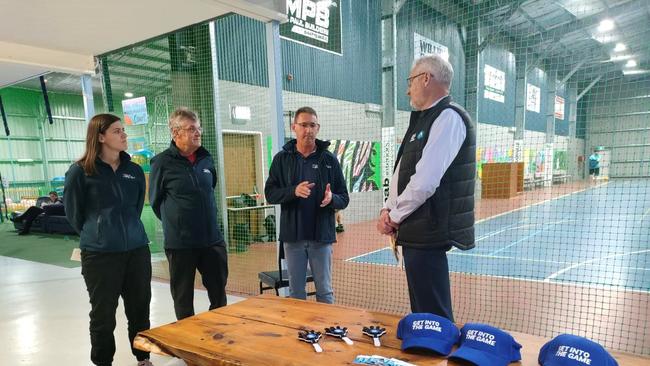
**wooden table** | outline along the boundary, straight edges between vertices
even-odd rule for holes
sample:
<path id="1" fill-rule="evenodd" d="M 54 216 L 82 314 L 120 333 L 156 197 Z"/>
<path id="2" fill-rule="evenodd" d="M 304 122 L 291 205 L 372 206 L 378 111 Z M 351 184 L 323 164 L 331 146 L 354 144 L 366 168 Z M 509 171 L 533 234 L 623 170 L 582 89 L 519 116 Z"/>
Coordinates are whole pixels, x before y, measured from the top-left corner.
<path id="1" fill-rule="evenodd" d="M 270 295 L 261 295 L 238 303 L 204 313 L 160 327 L 140 332 L 133 343 L 138 349 L 181 358 L 190 366 L 223 365 L 351 365 L 356 355 L 377 355 L 396 358 L 419 365 L 462 365 L 429 352 L 405 353 L 400 350 L 401 341 L 396 338 L 396 328 L 401 317 L 384 313 L 367 311 L 354 308 L 283 298 Z M 323 332 L 324 328 L 336 325 L 349 327 L 349 337 L 355 342 L 351 347 L 340 340 L 325 335 L 319 343 L 324 351 L 317 354 L 311 345 L 297 340 L 297 332 L 302 329 L 312 329 Z M 513 365 L 537 365 L 537 356 L 540 348 L 548 339 L 515 332 L 510 333 L 523 345 L 521 362 Z M 381 338 L 382 347 L 374 347 L 370 338 L 362 335 L 361 327 L 369 325 L 378 325 L 387 328 L 387 334 Z M 647 365 L 650 359 L 620 354 L 614 354 L 621 365 Z"/>

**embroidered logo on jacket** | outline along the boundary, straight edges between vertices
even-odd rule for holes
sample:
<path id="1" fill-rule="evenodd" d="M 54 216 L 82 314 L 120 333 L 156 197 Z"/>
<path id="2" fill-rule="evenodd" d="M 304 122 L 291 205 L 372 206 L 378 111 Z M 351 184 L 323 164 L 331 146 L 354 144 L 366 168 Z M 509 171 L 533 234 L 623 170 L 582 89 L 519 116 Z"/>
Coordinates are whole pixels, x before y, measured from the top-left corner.
<path id="1" fill-rule="evenodd" d="M 127 173 L 124 173 L 123 172 L 122 177 L 126 179 L 130 179 L 135 180 L 136 178 L 134 176 Z"/>
<path id="2" fill-rule="evenodd" d="M 209 169 L 205 169 L 204 167 L 203 171 L 204 173 L 211 174 L 210 170 Z"/>

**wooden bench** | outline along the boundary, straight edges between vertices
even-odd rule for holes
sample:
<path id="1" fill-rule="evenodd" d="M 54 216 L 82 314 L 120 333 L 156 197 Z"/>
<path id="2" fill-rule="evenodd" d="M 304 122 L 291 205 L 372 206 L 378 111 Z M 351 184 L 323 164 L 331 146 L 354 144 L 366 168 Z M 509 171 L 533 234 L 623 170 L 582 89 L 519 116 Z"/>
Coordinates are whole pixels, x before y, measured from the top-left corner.
<path id="1" fill-rule="evenodd" d="M 462 364 L 430 352 L 401 352 L 401 341 L 395 337 L 400 316 L 335 305 L 331 305 L 267 295 L 262 295 L 231 305 L 200 314 L 166 325 L 139 333 L 134 342 L 136 348 L 151 352 L 169 355 L 183 359 L 188 366 L 229 365 L 350 365 L 357 355 L 378 355 L 395 358 L 418 365 L 458 365 Z M 350 346 L 340 340 L 324 336 L 318 344 L 323 348 L 323 353 L 316 353 L 311 345 L 297 339 L 298 330 L 311 329 L 322 332 L 327 327 L 337 325 L 349 328 L 348 336 L 355 343 Z M 536 366 L 539 350 L 549 339 L 516 332 L 510 332 L 522 346 L 522 361 L 516 365 Z M 381 348 L 374 347 L 372 339 L 362 334 L 362 326 L 376 325 L 387 328 L 387 333 L 381 339 Z M 649 365 L 650 359 L 619 353 L 611 353 L 621 365 Z"/>
<path id="2" fill-rule="evenodd" d="M 553 174 L 553 184 L 557 184 L 564 183 L 568 182 L 568 181 L 571 176 L 572 175 L 566 174 Z"/>

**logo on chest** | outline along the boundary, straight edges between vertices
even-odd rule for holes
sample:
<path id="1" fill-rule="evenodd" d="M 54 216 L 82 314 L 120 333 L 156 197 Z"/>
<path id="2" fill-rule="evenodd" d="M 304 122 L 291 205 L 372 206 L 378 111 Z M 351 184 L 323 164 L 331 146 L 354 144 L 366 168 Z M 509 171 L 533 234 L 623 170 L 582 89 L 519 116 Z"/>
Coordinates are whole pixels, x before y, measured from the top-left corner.
<path id="1" fill-rule="evenodd" d="M 418 140 L 422 140 L 424 137 L 424 131 L 420 131 L 416 133 L 413 133 L 410 138 L 409 142 L 413 142 L 417 139 Z"/>
<path id="2" fill-rule="evenodd" d="M 210 170 L 205 168 L 204 167 L 203 172 L 207 174 L 211 174 Z"/>
<path id="3" fill-rule="evenodd" d="M 122 178 L 126 179 L 135 180 L 136 178 L 134 176 L 127 173 L 123 173 L 122 176 Z"/>

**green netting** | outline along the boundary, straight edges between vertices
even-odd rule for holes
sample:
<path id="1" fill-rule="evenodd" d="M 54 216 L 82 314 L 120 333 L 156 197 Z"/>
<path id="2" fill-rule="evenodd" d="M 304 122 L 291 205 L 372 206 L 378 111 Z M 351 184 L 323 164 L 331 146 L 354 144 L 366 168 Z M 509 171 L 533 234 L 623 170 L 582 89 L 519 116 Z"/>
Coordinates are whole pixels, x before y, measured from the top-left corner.
<path id="1" fill-rule="evenodd" d="M 306 105 L 316 108 L 321 126 L 319 137 L 332 143 L 330 148 L 340 159 L 351 195 L 351 205 L 341 213 L 343 229 L 334 250 L 333 277 L 336 303 L 401 314 L 410 311 L 404 271 L 374 227 L 396 151 L 405 135 L 410 111 L 406 80 L 415 57 L 433 52 L 445 55 L 456 70 L 450 95 L 468 111 L 477 124 L 476 249 L 448 251 L 456 322 L 484 322 L 507 329 L 548 337 L 565 332 L 589 337 L 612 349 L 650 355 L 649 305 L 650 275 L 650 82 L 648 9 L 645 1 L 581 1 L 563 0 L 495 1 L 403 1 L 344 0 L 330 2 L 330 16 L 340 18 L 339 27 L 319 28 L 307 39 L 291 33 L 292 27 L 282 26 L 280 53 L 268 55 L 266 24 L 235 14 L 216 19 L 213 39 L 206 23 L 101 56 L 104 107 L 100 107 L 126 117 L 125 103 L 137 113 L 137 102 L 124 100 L 144 97 L 145 123 L 128 126 L 131 152 L 143 157 L 163 151 L 169 143 L 168 116 L 175 107 L 188 106 L 199 114 L 204 129 L 203 142 L 222 169 L 217 194 L 230 251 L 229 292 L 251 296 L 259 292 L 257 272 L 277 269 L 274 218 L 280 210 L 264 205 L 263 189 L 273 151 L 272 92 L 277 85 L 269 85 L 268 56 L 279 62 L 284 134 L 291 138 L 290 122 L 297 108 Z M 3 177 L 12 165 L 16 184 L 40 179 L 39 150 L 26 147 L 33 142 L 12 140 L 12 154 L 1 144 Z M 12 123 L 27 136 L 44 119 L 14 116 Z M 30 171 L 15 160 L 29 155 L 26 151 L 36 151 Z M 6 106 L 11 107 L 15 90 L 1 90 Z M 288 15 L 315 23 L 314 16 L 294 12 Z M 155 220 L 156 240 L 162 241 L 161 224 Z"/>

